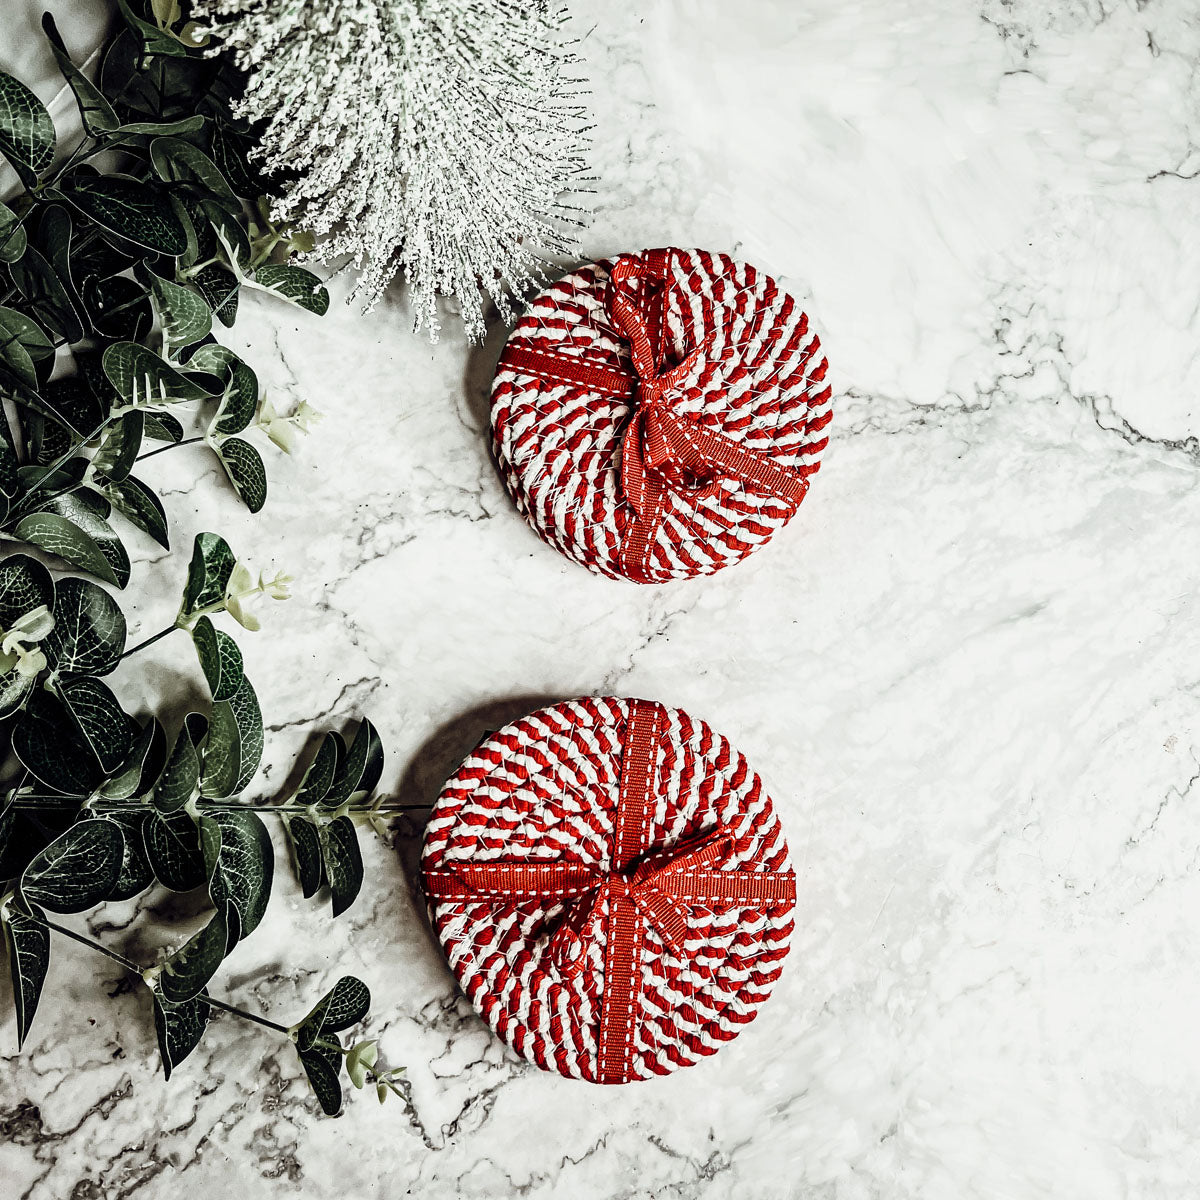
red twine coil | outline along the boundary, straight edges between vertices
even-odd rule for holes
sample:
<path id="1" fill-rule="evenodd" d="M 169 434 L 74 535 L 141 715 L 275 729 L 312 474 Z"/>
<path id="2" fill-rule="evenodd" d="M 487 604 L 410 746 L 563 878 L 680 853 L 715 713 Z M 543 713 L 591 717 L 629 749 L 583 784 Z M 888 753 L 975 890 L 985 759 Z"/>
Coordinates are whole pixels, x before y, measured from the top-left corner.
<path id="1" fill-rule="evenodd" d="M 735 1034 L 773 984 L 790 936 L 796 887 L 777 820 L 756 776 L 708 727 L 657 703 L 600 699 L 570 702 L 541 711 L 487 738 L 446 785 L 427 830 L 422 877 L 436 928 L 462 986 L 497 1032 L 538 1065 L 597 1082 L 618 1083 L 683 1066 Z M 578 755 L 590 751 L 610 785 L 578 798 L 572 820 L 563 820 L 561 790 L 571 791 Z M 665 802 L 683 784 L 687 802 Z M 584 835 L 576 842 L 566 836 L 571 827 Z"/>
<path id="2" fill-rule="evenodd" d="M 768 277 L 723 255 L 663 248 L 584 268 L 539 295 L 512 333 L 499 362 L 493 393 L 493 434 L 497 460 L 517 506 L 543 538 L 596 572 L 646 582 L 710 573 L 754 550 L 795 513 L 827 442 L 831 392 L 822 384 L 827 365 L 805 315 Z"/>

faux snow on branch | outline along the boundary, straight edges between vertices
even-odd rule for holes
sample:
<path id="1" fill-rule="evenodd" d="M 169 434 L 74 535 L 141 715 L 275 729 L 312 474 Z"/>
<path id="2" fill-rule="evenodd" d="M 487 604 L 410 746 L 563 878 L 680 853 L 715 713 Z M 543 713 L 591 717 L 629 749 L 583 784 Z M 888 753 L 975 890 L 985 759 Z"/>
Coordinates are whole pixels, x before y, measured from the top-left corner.
<path id="1" fill-rule="evenodd" d="M 584 122 L 573 58 L 563 40 L 563 13 L 542 0 L 341 0 L 314 5 L 301 0 L 195 0 L 192 16 L 209 26 L 249 76 L 240 113 L 257 125 L 262 161 L 279 176 L 274 214 L 322 238 L 317 253 L 323 260 L 349 254 L 362 272 L 353 294 L 369 310 L 398 271 L 407 275 L 417 326 L 438 337 L 437 293 L 456 297 L 469 338 L 483 339 L 485 291 L 506 321 L 512 318 L 512 297 L 540 281 L 543 255 L 567 252 L 579 221 L 565 198 L 580 173 Z"/>

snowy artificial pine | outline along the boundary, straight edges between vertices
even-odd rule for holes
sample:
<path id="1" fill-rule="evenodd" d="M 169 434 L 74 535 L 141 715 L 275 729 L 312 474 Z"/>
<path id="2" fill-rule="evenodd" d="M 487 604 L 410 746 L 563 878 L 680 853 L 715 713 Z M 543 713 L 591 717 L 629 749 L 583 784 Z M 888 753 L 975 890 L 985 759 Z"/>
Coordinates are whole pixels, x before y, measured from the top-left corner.
<path id="1" fill-rule="evenodd" d="M 470 340 L 484 338 L 483 292 L 490 296 L 506 322 L 513 318 L 511 298 L 539 282 L 545 254 L 567 253 L 578 219 L 562 198 L 579 176 L 583 126 L 573 59 L 563 40 L 564 13 L 539 0 L 335 0 L 315 5 L 302 0 L 193 0 L 192 16 L 210 29 L 248 75 L 239 113 L 255 124 L 262 162 L 279 177 L 273 215 L 323 239 L 318 252 L 323 260 L 349 254 L 362 273 L 352 295 L 369 310 L 398 271 L 406 274 L 418 327 L 437 340 L 437 293 L 455 296 Z"/>

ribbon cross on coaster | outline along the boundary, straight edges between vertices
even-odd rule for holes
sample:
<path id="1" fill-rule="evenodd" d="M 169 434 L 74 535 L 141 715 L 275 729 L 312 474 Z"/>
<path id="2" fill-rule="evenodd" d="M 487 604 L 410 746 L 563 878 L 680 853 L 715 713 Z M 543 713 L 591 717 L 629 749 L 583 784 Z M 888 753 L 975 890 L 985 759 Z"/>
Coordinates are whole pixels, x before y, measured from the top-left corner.
<path id="1" fill-rule="evenodd" d="M 553 384 L 574 383 L 600 393 L 636 401 L 621 442 L 620 482 L 624 497 L 634 512 L 621 549 L 622 570 L 632 579 L 649 582 L 651 550 L 665 515 L 669 491 L 684 491 L 695 499 L 714 494 L 724 478 L 755 485 L 777 498 L 798 505 L 809 487 L 806 477 L 674 410 L 671 395 L 694 373 L 707 347 L 696 345 L 679 363 L 662 371 L 663 327 L 661 292 L 648 284 L 665 279 L 667 254 L 657 250 L 642 256 L 622 255 L 611 268 L 605 302 L 612 328 L 629 343 L 631 370 L 524 344 L 511 344 L 504 353 L 503 365 Z M 637 280 L 643 284 L 636 294 L 631 286 Z"/>
<path id="2" fill-rule="evenodd" d="M 631 1079 L 634 1028 L 640 987 L 641 954 L 648 928 L 652 928 L 674 955 L 687 961 L 688 911 L 690 906 L 793 904 L 796 883 L 792 871 L 714 870 L 733 851 L 733 837 L 724 826 L 684 843 L 657 849 L 649 844 L 664 709 L 651 701 L 631 700 L 623 741 L 619 797 L 614 826 L 610 868 L 607 873 L 587 864 L 535 861 L 465 862 L 424 872 L 425 894 L 435 900 L 515 902 L 525 900 L 574 901 L 550 939 L 551 960 L 567 976 L 580 966 L 589 931 L 604 913 L 604 980 L 599 1029 L 598 1082 L 621 1083 Z M 705 980 L 712 977 L 707 967 L 691 965 Z"/>

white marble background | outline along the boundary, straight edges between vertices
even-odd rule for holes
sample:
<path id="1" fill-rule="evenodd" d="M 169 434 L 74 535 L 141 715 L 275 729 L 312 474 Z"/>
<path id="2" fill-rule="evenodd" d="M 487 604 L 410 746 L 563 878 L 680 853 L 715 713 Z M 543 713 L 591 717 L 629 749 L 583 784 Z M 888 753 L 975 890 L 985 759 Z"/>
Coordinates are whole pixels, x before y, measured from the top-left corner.
<path id="1" fill-rule="evenodd" d="M 700 713 L 736 739 L 768 781 L 789 829 L 800 878 L 799 932 L 784 980 L 757 1022 L 713 1060 L 664 1081 L 605 1090 L 550 1077 L 513 1060 L 460 1001 L 414 901 L 410 882 L 418 838 L 368 845 L 365 895 L 335 926 L 286 889 L 218 982 L 224 995 L 291 1022 L 343 970 L 362 975 L 376 996 L 370 1028 L 412 1081 L 412 1113 L 355 1095 L 338 1122 L 315 1116 L 289 1047 L 226 1018 L 168 1085 L 160 1077 L 148 1007 L 82 953 L 60 945 L 31 1041 L 0 1078 L 0 1192 L 25 1199 L 238 1195 L 866 1200 L 1123 1200 L 1194 1196 L 1200 1175 L 1200 788 L 1200 427 L 1200 180 L 1200 5 L 1192 0 L 883 0 L 662 4 L 621 0 L 574 11 L 595 108 L 596 211 L 581 257 L 670 243 L 733 250 L 774 273 L 805 302 L 824 337 L 838 399 L 829 455 L 799 518 L 763 554 L 715 579 L 649 589 L 598 580 L 549 551 L 520 523 L 501 490 L 486 449 L 486 393 L 500 334 L 481 351 L 412 337 L 398 296 L 365 319 L 339 305 L 321 322 L 251 300 L 235 331 L 279 406 L 305 398 L 330 414 L 299 460 L 272 460 L 272 498 L 259 518 L 243 515 L 204 459 L 158 458 L 181 547 L 197 528 L 220 528 L 246 556 L 295 571 L 298 595 L 243 645 L 270 724 L 264 789 L 280 782 L 312 721 L 371 714 L 390 752 L 385 782 L 401 799 L 425 801 L 482 730 L 547 698 L 606 691 L 652 696 Z M 90 928 L 144 955 L 175 934 L 154 904 L 96 915 Z M 138 616 L 148 631 L 167 618 L 185 563 L 146 555 L 155 598 Z M 160 690 L 194 669 L 183 641 L 162 646 Z"/>

